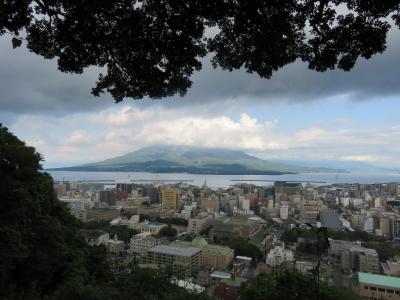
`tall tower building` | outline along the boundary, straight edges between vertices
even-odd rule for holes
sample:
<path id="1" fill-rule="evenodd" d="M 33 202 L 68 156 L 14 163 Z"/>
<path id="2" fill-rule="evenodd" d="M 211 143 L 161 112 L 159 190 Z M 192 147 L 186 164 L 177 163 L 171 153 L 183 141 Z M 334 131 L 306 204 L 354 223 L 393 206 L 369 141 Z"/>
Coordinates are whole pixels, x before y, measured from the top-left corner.
<path id="1" fill-rule="evenodd" d="M 176 189 L 172 188 L 162 188 L 161 191 L 161 198 L 162 208 L 175 209 L 177 209 L 178 203 L 178 192 Z"/>

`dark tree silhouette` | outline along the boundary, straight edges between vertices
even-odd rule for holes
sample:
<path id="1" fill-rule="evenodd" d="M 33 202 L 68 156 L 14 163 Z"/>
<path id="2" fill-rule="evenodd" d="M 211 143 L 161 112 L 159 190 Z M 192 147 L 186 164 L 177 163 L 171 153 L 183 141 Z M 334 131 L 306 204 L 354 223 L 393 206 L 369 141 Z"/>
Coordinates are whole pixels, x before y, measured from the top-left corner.
<path id="1" fill-rule="evenodd" d="M 107 0 L 103 1 L 83 0 L 6 0 L 0 2 L 0 35 L 7 32 L 13 35 L 12 47 L 19 47 L 22 39 L 26 39 L 28 49 L 48 59 L 57 58 L 59 69 L 63 72 L 82 73 L 86 67 L 97 66 L 101 69 L 97 83 L 91 92 L 97 96 L 108 90 L 118 103 L 127 97 L 137 99 L 145 97 L 158 98 L 177 94 L 184 95 L 192 83 L 190 76 L 201 69 L 201 58 L 211 53 L 213 66 L 229 70 L 243 68 L 250 73 L 255 72 L 265 78 L 270 78 L 274 72 L 298 59 L 307 62 L 310 69 L 321 71 L 337 68 L 348 71 L 353 67 L 359 57 L 368 59 L 373 55 L 385 51 L 387 34 L 392 18 L 396 26 L 400 26 L 400 0 L 381 1 L 377 0 L 288 0 L 254 0 L 248 1 L 226 0 L 203 0 L 181 1 L 153 0 Z M 217 34 L 205 34 L 207 28 L 212 28 Z"/>

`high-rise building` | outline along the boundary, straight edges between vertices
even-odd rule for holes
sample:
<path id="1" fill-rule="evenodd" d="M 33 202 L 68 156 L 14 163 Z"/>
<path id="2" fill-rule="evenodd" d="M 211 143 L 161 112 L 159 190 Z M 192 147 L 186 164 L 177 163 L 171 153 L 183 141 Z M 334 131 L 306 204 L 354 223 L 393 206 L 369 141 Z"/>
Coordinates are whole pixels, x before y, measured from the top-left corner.
<path id="1" fill-rule="evenodd" d="M 104 190 L 99 192 L 99 198 L 100 202 L 106 203 L 111 206 L 114 205 L 115 205 L 116 198 L 115 195 L 115 191 L 111 190 Z"/>
<path id="2" fill-rule="evenodd" d="M 160 194 L 159 189 L 153 186 L 146 186 L 146 187 L 143 192 L 144 192 L 144 196 L 145 196 L 149 197 L 150 203 L 150 204 L 159 203 L 160 203 Z"/>
<path id="3" fill-rule="evenodd" d="M 380 273 L 380 265 L 378 255 L 375 249 L 371 249 L 358 246 L 352 246 L 348 250 L 341 253 L 341 266 L 342 270 L 352 271 L 356 271 L 372 273 Z"/>
<path id="4" fill-rule="evenodd" d="M 162 189 L 161 190 L 161 196 L 162 208 L 177 209 L 178 205 L 178 192 L 176 189 L 172 188 L 164 188 Z"/>
<path id="5" fill-rule="evenodd" d="M 275 193 L 275 201 L 278 202 L 282 201 L 286 201 L 288 197 L 292 195 L 301 194 L 302 190 L 302 185 L 301 183 L 297 183 L 281 181 L 277 181 L 274 185 Z"/>
<path id="6" fill-rule="evenodd" d="M 125 192 L 129 194 L 132 192 L 133 188 L 133 184 L 129 183 L 117 183 L 116 188 L 116 190 L 121 192 Z"/>

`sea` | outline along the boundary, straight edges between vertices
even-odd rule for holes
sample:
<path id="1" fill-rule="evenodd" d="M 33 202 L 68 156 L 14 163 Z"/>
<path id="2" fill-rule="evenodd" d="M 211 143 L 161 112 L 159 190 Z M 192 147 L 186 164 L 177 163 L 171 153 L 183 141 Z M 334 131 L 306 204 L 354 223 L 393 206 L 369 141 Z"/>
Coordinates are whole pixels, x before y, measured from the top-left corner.
<path id="1" fill-rule="evenodd" d="M 52 176 L 55 181 L 69 181 L 108 182 L 142 183 L 163 182 L 167 183 L 182 182 L 197 186 L 201 186 L 206 182 L 207 186 L 213 188 L 225 188 L 238 183 L 249 183 L 261 186 L 267 186 L 271 185 L 276 181 L 290 181 L 308 183 L 319 185 L 329 185 L 337 183 L 383 183 L 396 182 L 400 183 L 400 173 L 376 173 L 362 172 L 340 173 L 305 173 L 277 175 L 220 175 L 198 174 L 172 173 L 157 173 L 135 172 L 87 172 L 65 171 L 46 171 Z"/>

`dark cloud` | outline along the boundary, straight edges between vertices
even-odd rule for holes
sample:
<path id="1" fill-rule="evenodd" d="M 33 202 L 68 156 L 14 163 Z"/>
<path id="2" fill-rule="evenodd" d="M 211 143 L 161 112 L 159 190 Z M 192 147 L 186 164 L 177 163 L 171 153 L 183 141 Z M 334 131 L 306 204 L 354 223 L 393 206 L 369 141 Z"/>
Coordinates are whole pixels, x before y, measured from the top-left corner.
<path id="1" fill-rule="evenodd" d="M 97 77 L 97 73 L 94 69 L 88 70 L 82 75 L 76 74 L 67 74 L 60 72 L 57 68 L 56 61 L 47 60 L 33 53 L 31 53 L 23 46 L 20 48 L 12 49 L 10 38 L 3 35 L 0 39 L 0 88 L 1 92 L 0 103 L 0 111 L 3 113 L 42 113 L 67 114 L 72 112 L 93 110 L 107 106 L 112 105 L 111 97 L 97 98 L 90 94 L 91 88 L 94 84 Z"/>
<path id="2" fill-rule="evenodd" d="M 208 59 L 204 63 L 203 70 L 193 76 L 194 85 L 184 98 L 178 97 L 154 101 L 135 101 L 127 99 L 122 104 L 135 102 L 139 106 L 161 106 L 165 108 L 189 107 L 194 106 L 198 109 L 209 110 L 213 106 L 227 107 L 277 102 L 316 101 L 339 95 L 347 95 L 353 100 L 367 100 L 379 97 L 400 96 L 400 86 L 397 81 L 400 76 L 400 30 L 392 30 L 389 37 L 388 48 L 384 54 L 374 56 L 369 60 L 360 59 L 355 68 L 351 72 L 335 71 L 329 71 L 322 73 L 308 70 L 306 65 L 301 62 L 297 62 L 280 70 L 269 80 L 259 78 L 257 74 L 248 74 L 243 71 L 230 72 L 212 68 Z M 60 114 L 81 111 L 88 111 L 99 110 L 115 104 L 109 95 L 101 98 L 94 97 L 89 93 L 97 77 L 97 71 L 93 69 L 86 72 L 82 75 L 70 74 L 64 74 L 58 71 L 55 62 L 46 60 L 21 48 L 13 50 L 10 41 L 2 36 L 0 40 L 0 50 L 2 54 L 0 58 L 0 88 L 2 92 L 0 100 L 0 108 L 1 112 L 26 113 L 49 113 Z"/>
<path id="3" fill-rule="evenodd" d="M 297 62 L 286 67 L 277 72 L 270 80 L 262 79 L 254 74 L 248 74 L 242 71 L 231 72 L 219 70 L 212 71 L 209 65 L 200 73 L 195 76 L 195 84 L 188 94 L 187 104 L 193 104 L 193 102 L 204 103 L 217 100 L 246 98 L 246 101 L 264 102 L 273 101 L 303 101 L 318 100 L 333 96 L 345 94 L 355 100 L 366 100 L 378 97 L 400 95 L 400 86 L 397 81 L 400 76 L 400 30 L 390 32 L 387 50 L 382 54 L 375 55 L 370 60 L 360 59 L 354 69 L 349 72 L 337 70 L 321 73 L 309 70 L 303 62 Z"/>

